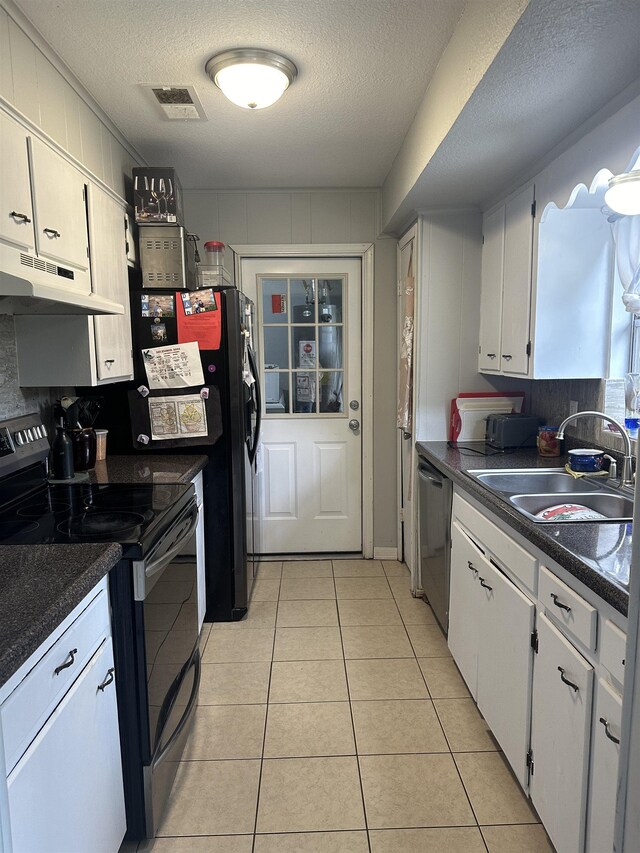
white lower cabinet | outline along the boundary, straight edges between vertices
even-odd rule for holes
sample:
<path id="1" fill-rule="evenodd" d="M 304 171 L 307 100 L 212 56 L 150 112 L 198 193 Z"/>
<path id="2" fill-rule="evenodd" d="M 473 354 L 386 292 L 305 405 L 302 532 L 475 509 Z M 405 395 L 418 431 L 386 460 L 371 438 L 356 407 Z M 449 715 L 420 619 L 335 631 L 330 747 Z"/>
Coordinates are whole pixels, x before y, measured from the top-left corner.
<path id="1" fill-rule="evenodd" d="M 478 653 L 479 627 L 477 577 L 480 552 L 474 546 L 458 524 L 454 522 L 452 526 L 451 542 L 450 599 L 448 642 L 451 652 L 473 698 L 477 698 Z"/>
<path id="2" fill-rule="evenodd" d="M 593 728 L 587 845 L 588 853 L 599 853 L 613 850 L 613 845 L 621 729 L 622 697 L 605 679 L 598 679 L 596 687 L 595 709 Z"/>
<path id="3" fill-rule="evenodd" d="M 13 853 L 114 853 L 118 850 L 126 828 L 111 638 L 107 638 L 9 776 L 7 782 L 12 835 Z"/>
<path id="4" fill-rule="evenodd" d="M 500 571 L 486 560 L 478 579 L 481 595 L 481 622 L 478 653 L 478 683 L 477 704 L 513 769 L 521 785 L 526 788 L 528 780 L 527 758 L 533 659 L 531 640 L 535 617 L 535 605 Z"/>
<path id="5" fill-rule="evenodd" d="M 0 825 L 6 852 L 26 853 L 118 853 L 126 828 L 126 820 L 113 652 L 107 582 L 104 578 L 0 689 Z"/>
<path id="6" fill-rule="evenodd" d="M 541 555 L 516 534 L 511 535 L 490 515 L 455 493 L 453 504 L 450 599 L 449 647 L 471 693 L 516 776 L 530 798 L 558 853 L 611 853 L 613 846 L 626 637 L 623 618 L 603 601 L 576 582 L 560 567 L 541 566 Z"/>
<path id="7" fill-rule="evenodd" d="M 458 524 L 454 523 L 452 529 L 451 594 L 448 642 L 455 660 L 480 710 L 514 770 L 522 786 L 526 787 L 528 779 L 527 757 L 531 688 L 532 653 L 531 642 L 536 606 L 496 567 L 469 538 Z"/>
<path id="8" fill-rule="evenodd" d="M 539 614 L 537 626 L 538 634 L 538 652 L 534 666 L 531 738 L 533 769 L 530 782 L 530 796 L 551 839 L 559 853 L 575 853 L 584 849 L 584 836 L 589 757 L 589 747 L 594 668 L 543 614 Z"/>

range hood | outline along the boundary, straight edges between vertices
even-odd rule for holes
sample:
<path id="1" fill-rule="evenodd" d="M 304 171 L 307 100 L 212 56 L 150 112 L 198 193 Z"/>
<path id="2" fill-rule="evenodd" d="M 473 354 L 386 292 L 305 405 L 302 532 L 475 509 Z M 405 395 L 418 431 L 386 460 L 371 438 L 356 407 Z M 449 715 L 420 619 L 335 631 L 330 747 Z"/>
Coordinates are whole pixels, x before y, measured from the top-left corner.
<path id="1" fill-rule="evenodd" d="M 83 293 L 64 286 L 65 278 L 61 276 L 46 276 L 53 281 L 41 281 L 41 272 L 36 269 L 20 269 L 21 276 L 0 270 L 0 314 L 95 315 L 124 315 L 124 306 L 93 293 Z M 29 277 L 22 277 L 26 273 Z"/>

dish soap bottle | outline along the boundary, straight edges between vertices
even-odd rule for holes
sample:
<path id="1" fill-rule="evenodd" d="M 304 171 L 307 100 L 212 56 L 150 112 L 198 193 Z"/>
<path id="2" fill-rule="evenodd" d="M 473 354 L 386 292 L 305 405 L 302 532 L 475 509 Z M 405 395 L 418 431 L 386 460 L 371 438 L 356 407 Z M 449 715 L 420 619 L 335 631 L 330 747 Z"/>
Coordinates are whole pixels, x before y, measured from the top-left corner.
<path id="1" fill-rule="evenodd" d="M 73 445 L 63 426 L 56 426 L 56 435 L 52 444 L 52 479 L 57 480 L 68 480 L 72 479 L 74 475 L 73 454 Z"/>

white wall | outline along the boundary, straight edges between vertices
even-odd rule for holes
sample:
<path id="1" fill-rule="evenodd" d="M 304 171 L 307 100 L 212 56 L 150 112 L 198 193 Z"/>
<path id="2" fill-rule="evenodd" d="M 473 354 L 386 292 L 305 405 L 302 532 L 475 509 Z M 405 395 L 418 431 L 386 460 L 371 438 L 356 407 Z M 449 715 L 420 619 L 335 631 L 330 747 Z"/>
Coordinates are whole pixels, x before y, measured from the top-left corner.
<path id="1" fill-rule="evenodd" d="M 448 440 L 450 402 L 460 391 L 527 390 L 528 382 L 498 377 L 485 377 L 477 372 L 482 238 L 482 216 L 475 212 L 453 212 L 420 215 L 419 219 L 421 250 L 416 323 L 416 441 Z"/>
<path id="2" fill-rule="evenodd" d="M 215 239 L 231 244 L 296 244 L 374 242 L 374 376 L 373 398 L 374 414 L 374 546 L 378 548 L 395 547 L 397 512 L 395 486 L 396 477 L 395 422 L 397 359 L 396 352 L 396 309 L 395 264 L 396 240 L 388 238 L 378 238 L 380 193 L 376 189 L 328 190 L 293 189 L 266 191 L 184 191 L 186 226 L 204 241 Z"/>

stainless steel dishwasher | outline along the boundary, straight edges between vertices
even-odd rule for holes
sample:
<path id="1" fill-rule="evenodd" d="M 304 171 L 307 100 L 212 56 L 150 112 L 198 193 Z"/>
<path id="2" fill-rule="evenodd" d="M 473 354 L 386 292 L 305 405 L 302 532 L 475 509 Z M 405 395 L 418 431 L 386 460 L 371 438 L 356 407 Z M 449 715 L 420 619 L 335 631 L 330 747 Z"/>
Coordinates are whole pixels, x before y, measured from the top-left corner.
<path id="1" fill-rule="evenodd" d="M 450 529 L 452 498 L 452 482 L 422 457 L 419 457 L 418 473 L 419 481 L 419 508 L 420 528 L 419 545 L 421 585 L 437 619 L 444 631 L 448 631 L 450 562 Z"/>

